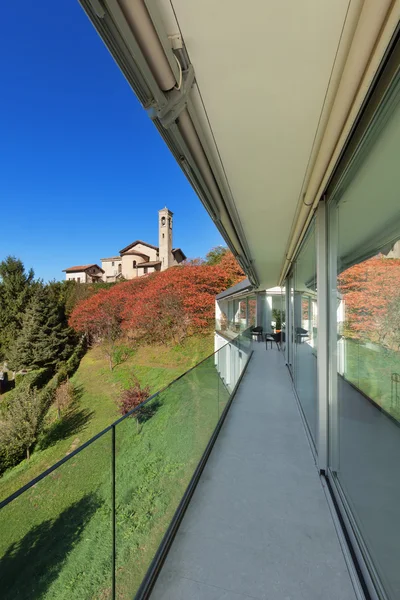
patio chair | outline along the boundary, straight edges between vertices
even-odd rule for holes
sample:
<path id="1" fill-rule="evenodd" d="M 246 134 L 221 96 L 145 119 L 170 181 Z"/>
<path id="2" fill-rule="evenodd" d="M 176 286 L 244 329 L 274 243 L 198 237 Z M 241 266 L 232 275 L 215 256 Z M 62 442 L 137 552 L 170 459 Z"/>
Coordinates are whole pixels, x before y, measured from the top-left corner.
<path id="1" fill-rule="evenodd" d="M 261 326 L 256 326 L 257 327 L 253 327 L 251 330 L 252 339 L 259 342 L 262 340 L 263 331 L 263 327 Z"/>
<path id="2" fill-rule="evenodd" d="M 268 342 L 270 342 L 271 346 L 271 350 L 272 348 L 272 343 L 275 342 L 278 350 L 280 350 L 281 338 L 281 332 L 277 332 L 277 333 L 265 333 L 266 350 L 268 350 Z"/>
<path id="3" fill-rule="evenodd" d="M 297 327 L 295 328 L 296 336 L 296 342 L 299 343 L 303 343 L 307 337 L 308 339 L 309 337 L 309 332 L 305 329 L 301 327 Z"/>

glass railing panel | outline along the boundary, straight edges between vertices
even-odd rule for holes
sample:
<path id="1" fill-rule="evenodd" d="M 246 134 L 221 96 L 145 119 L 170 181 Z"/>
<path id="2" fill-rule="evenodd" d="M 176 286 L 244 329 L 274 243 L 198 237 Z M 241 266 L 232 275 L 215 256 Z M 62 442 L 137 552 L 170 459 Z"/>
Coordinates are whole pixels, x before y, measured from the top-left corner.
<path id="1" fill-rule="evenodd" d="M 230 349 L 230 345 L 226 343 L 219 351 L 215 353 L 215 363 L 217 370 L 219 374 L 218 385 L 218 397 L 219 415 L 221 415 L 227 404 L 230 396 L 230 392 L 228 387 L 229 371 Z"/>
<path id="2" fill-rule="evenodd" d="M 223 394 L 222 403 L 227 401 L 215 362 L 215 357 L 211 356 L 148 402 L 138 414 L 123 421 L 116 427 L 116 582 L 117 598 L 123 600 L 132 598 L 137 591 L 158 548 L 210 439 L 218 421 L 220 412 L 219 396 Z"/>
<path id="3" fill-rule="evenodd" d="M 224 334 L 226 337 L 234 339 L 236 337 L 241 333 L 246 330 L 247 326 L 246 321 L 244 320 L 233 321 L 229 321 L 225 319 L 216 319 L 215 324 L 215 331 Z"/>
<path id="4" fill-rule="evenodd" d="M 111 599 L 112 579 L 112 517 L 111 432 L 107 432 L 55 470 L 13 500 L 0 510 L 0 595 L 3 600 L 40 600 L 44 599 L 73 600 Z"/>
<path id="5" fill-rule="evenodd" d="M 0 587 L 2 600 L 93 600 L 130 599 L 136 594 L 203 455 L 236 385 L 251 355 L 250 332 L 246 331 L 149 400 L 134 413 L 124 418 L 10 501 L 0 509 Z"/>

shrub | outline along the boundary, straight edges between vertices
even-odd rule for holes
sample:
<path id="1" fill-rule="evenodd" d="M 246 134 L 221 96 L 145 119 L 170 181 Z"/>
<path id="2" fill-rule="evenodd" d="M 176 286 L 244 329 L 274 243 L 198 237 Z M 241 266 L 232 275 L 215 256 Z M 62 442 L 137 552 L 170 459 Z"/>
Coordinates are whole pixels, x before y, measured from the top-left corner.
<path id="1" fill-rule="evenodd" d="M 174 340 L 178 342 L 186 335 L 196 332 L 209 331 L 214 322 L 215 304 L 215 295 L 243 279 L 244 275 L 231 253 L 226 253 L 218 264 L 214 266 L 186 264 L 121 283 L 108 290 L 104 290 L 77 305 L 71 315 L 69 323 L 77 331 L 99 341 L 111 340 L 115 344 L 115 338 L 126 333 L 132 338 L 145 338 L 154 341 Z"/>
<path id="2" fill-rule="evenodd" d="M 4 421 L 0 423 L 0 447 L 4 456 L 8 460 L 12 457 L 21 457 L 25 452 L 27 458 L 30 459 L 30 451 L 36 440 L 43 421 L 43 409 L 40 398 L 35 389 L 31 389 L 27 386 L 21 386 L 9 407 Z"/>
<path id="3" fill-rule="evenodd" d="M 52 375 L 52 368 L 44 368 L 33 370 L 25 374 L 16 374 L 15 379 L 17 388 L 22 383 L 26 386 L 33 388 L 33 387 L 40 388 L 44 386 L 50 379 Z"/>
<path id="4" fill-rule="evenodd" d="M 143 402 L 150 396 L 150 388 L 146 386 L 142 388 L 138 380 L 135 380 L 132 386 L 122 392 L 121 396 L 118 401 L 118 406 L 120 411 L 122 415 L 125 415 L 135 408 L 139 406 Z M 137 412 L 132 416 L 137 416 Z"/>
<path id="5" fill-rule="evenodd" d="M 72 385 L 68 379 L 61 383 L 58 387 L 55 392 L 55 402 L 57 410 L 57 415 L 59 420 L 61 417 L 61 413 L 68 408 L 71 404 L 74 398 L 74 389 Z"/>
<path id="6" fill-rule="evenodd" d="M 86 351 L 86 342 L 83 338 L 77 346 L 74 352 L 71 356 L 66 362 L 66 372 L 69 377 L 73 375 L 78 368 L 82 357 L 83 357 Z"/>

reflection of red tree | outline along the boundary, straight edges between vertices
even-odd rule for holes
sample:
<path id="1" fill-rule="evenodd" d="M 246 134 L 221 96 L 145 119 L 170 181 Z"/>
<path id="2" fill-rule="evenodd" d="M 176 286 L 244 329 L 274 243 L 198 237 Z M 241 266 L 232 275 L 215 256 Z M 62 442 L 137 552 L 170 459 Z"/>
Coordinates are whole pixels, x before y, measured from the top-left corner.
<path id="1" fill-rule="evenodd" d="M 249 298 L 248 302 L 249 320 L 249 325 L 255 325 L 256 321 L 256 310 L 257 306 L 256 302 L 256 298 Z"/>
<path id="2" fill-rule="evenodd" d="M 309 299 L 307 298 L 302 298 L 302 321 L 308 321 L 309 319 Z"/>
<path id="3" fill-rule="evenodd" d="M 390 314 L 394 311 L 396 306 L 400 306 L 400 259 L 389 259 L 380 255 L 348 268 L 338 276 L 338 290 L 342 294 L 345 307 L 345 327 L 344 332 L 347 337 L 368 339 L 372 341 L 393 345 L 388 341 L 391 336 Z"/>

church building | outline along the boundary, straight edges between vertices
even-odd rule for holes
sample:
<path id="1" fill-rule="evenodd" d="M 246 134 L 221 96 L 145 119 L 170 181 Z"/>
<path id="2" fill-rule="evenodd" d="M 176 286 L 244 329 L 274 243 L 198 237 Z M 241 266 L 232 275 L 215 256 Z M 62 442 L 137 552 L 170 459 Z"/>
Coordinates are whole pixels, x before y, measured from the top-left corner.
<path id="1" fill-rule="evenodd" d="M 158 217 L 159 243 L 158 247 L 141 240 L 137 240 L 121 249 L 118 255 L 101 259 L 102 269 L 98 267 L 100 277 L 103 281 L 110 282 L 116 281 L 120 278 L 131 279 L 138 277 L 157 271 L 162 271 L 168 268 L 179 264 L 187 258 L 180 248 L 173 248 L 173 213 L 166 207 L 159 211 Z M 65 270 L 67 279 L 74 278 L 74 271 L 75 267 L 71 267 Z M 84 282 L 85 278 L 82 277 L 78 280 Z"/>

